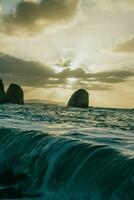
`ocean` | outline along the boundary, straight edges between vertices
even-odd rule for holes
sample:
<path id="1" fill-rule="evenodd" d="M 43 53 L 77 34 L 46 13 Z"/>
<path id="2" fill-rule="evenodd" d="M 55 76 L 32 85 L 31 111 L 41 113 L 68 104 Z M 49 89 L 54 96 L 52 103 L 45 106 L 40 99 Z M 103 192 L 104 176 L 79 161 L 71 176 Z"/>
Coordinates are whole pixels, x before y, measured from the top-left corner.
<path id="1" fill-rule="evenodd" d="M 46 104 L 27 104 L 23 106 L 15 105 L 1 105 L 0 108 L 0 199 L 17 199 L 58 200 L 134 200 L 134 109 L 116 109 L 96 108 L 90 107 L 86 109 L 75 108 Z"/>

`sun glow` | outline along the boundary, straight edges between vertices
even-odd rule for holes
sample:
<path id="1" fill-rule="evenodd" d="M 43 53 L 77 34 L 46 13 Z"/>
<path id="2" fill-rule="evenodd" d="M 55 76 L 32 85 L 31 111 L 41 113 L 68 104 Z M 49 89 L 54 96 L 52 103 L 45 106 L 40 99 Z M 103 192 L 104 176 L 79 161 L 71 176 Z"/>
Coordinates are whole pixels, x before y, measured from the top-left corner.
<path id="1" fill-rule="evenodd" d="M 70 67 L 72 70 L 76 69 L 80 66 L 80 62 L 78 60 L 74 60 L 70 65 Z"/>
<path id="2" fill-rule="evenodd" d="M 55 66 L 54 69 L 56 73 L 60 73 L 64 70 L 60 67 Z"/>
<path id="3" fill-rule="evenodd" d="M 68 80 L 67 81 L 70 83 L 75 83 L 77 80 L 77 78 L 71 77 L 66 79 Z"/>

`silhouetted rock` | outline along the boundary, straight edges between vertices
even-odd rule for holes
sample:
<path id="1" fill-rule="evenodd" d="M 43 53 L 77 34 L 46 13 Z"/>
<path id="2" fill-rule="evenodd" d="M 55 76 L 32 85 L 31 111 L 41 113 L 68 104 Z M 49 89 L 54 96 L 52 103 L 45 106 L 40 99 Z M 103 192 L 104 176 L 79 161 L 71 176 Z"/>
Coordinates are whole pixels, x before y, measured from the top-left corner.
<path id="1" fill-rule="evenodd" d="M 5 95 L 4 85 L 2 80 L 0 78 L 0 104 L 3 100 Z"/>
<path id="2" fill-rule="evenodd" d="M 0 104 L 4 104 L 8 103 L 17 104 L 23 105 L 24 103 L 24 96 L 22 88 L 19 85 L 15 84 L 11 84 L 8 89 L 6 93 L 5 93 L 3 81 L 0 78 Z"/>
<path id="3" fill-rule="evenodd" d="M 11 84 L 8 89 L 5 96 L 4 103 L 8 103 L 17 104 L 23 105 L 24 103 L 24 96 L 22 88 L 18 85 L 16 84 Z"/>
<path id="4" fill-rule="evenodd" d="M 77 107 L 84 108 L 88 107 L 89 103 L 89 95 L 87 91 L 83 89 L 80 89 L 78 90 L 74 93 L 72 95 L 68 103 L 68 106 Z"/>

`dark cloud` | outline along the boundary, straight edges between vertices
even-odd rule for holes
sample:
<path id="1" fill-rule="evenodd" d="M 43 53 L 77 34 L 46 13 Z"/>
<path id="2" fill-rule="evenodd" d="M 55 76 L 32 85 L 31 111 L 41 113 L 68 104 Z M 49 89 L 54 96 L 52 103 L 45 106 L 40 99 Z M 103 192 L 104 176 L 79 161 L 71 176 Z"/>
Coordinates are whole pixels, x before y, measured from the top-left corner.
<path id="1" fill-rule="evenodd" d="M 116 44 L 118 45 L 113 48 L 114 53 L 115 52 L 126 53 L 134 53 L 134 37 L 132 38 L 130 38 L 124 41 L 119 43 L 120 44 Z"/>
<path id="2" fill-rule="evenodd" d="M 72 70 L 68 68 L 66 69 L 64 69 L 63 72 L 57 74 L 58 79 L 60 77 L 67 78 L 71 77 L 80 78 L 88 77 L 88 75 L 84 70 L 83 68 L 78 68 L 74 70 Z"/>
<path id="3" fill-rule="evenodd" d="M 21 0 L 17 5 L 15 13 L 12 13 L 5 16 L 3 18 L 1 26 L 0 31 L 9 35 L 18 33 L 19 34 L 32 34 L 41 30 L 46 26 L 52 23 L 64 21 L 68 20 L 74 16 L 77 10 L 78 4 L 79 4 L 79 0 L 41 0 L 40 3 L 33 2 Z"/>
<path id="4" fill-rule="evenodd" d="M 93 77 L 97 79 L 98 82 L 110 83 L 114 84 L 115 83 L 119 83 L 127 81 L 129 78 L 134 76 L 134 69 L 132 70 L 133 69 L 129 70 L 129 69 L 124 70 L 118 69 L 120 70 L 114 70 L 103 72 L 99 72 L 94 74 Z"/>
<path id="5" fill-rule="evenodd" d="M 127 81 L 127 79 L 134 76 L 134 70 L 113 70 L 104 72 L 90 73 L 85 72 L 83 68 L 78 68 L 74 70 L 71 70 L 67 68 L 62 72 L 57 74 L 57 77 L 60 78 L 60 77 L 65 78 L 73 77 L 78 79 L 79 80 L 91 82 L 108 83 L 113 84 L 115 83 L 119 83 Z"/>
<path id="6" fill-rule="evenodd" d="M 36 88 L 43 87 L 47 87 L 45 88 L 54 87 L 69 87 L 71 82 L 67 79 L 72 77 L 77 79 L 77 81 L 72 84 L 71 87 L 77 88 L 82 87 L 92 90 L 110 90 L 115 84 L 124 82 L 128 80 L 130 78 L 134 77 L 134 68 L 130 70 L 121 70 L 109 71 L 93 73 L 88 73 L 82 68 L 78 68 L 74 70 L 72 70 L 69 68 L 64 69 L 61 73 L 56 73 L 52 67 L 45 65 L 42 64 L 38 62 L 26 61 L 10 56 L 2 54 L 0 56 L 0 78 L 2 78 L 7 85 L 11 82 L 18 82 L 16 83 L 23 85 L 21 86 L 38 87 Z"/>
<path id="7" fill-rule="evenodd" d="M 36 78 L 34 77 L 50 77 L 54 75 L 54 70 L 53 72 L 52 68 L 51 68 L 40 63 L 39 62 L 25 61 L 21 59 L 10 56 L 4 54 L 0 54 L 0 73 L 3 74 L 20 76 L 24 77 L 24 76 Z"/>

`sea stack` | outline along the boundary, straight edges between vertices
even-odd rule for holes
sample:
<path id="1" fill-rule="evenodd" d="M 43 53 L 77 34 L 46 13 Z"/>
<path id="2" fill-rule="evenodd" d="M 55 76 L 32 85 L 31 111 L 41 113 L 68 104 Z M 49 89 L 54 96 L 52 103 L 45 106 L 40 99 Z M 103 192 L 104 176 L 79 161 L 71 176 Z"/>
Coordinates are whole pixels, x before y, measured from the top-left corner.
<path id="1" fill-rule="evenodd" d="M 0 78 L 0 104 L 3 100 L 5 95 L 4 85 L 2 80 Z"/>
<path id="2" fill-rule="evenodd" d="M 5 98 L 5 103 L 19 104 L 22 105 L 24 104 L 24 94 L 22 89 L 19 85 L 15 84 L 12 83 L 12 85 L 11 83 L 6 93 Z"/>
<path id="3" fill-rule="evenodd" d="M 87 108 L 89 105 L 89 95 L 87 91 L 83 89 L 80 89 L 78 90 L 74 93 L 72 95 L 68 103 L 68 106 L 75 107 L 83 108 Z"/>

